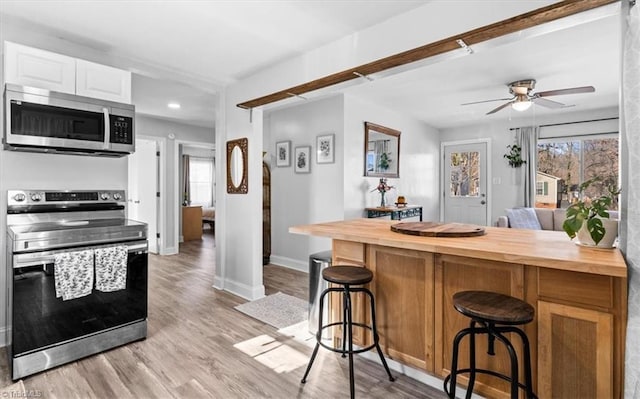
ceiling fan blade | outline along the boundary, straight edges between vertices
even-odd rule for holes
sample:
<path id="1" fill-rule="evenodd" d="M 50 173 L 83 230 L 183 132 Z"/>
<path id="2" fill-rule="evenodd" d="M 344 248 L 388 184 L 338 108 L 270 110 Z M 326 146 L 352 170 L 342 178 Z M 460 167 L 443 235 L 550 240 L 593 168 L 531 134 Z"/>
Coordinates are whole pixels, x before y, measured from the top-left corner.
<path id="1" fill-rule="evenodd" d="M 515 101 L 510 101 L 492 110 L 485 115 L 488 115 L 493 114 L 512 104 Z"/>
<path id="2" fill-rule="evenodd" d="M 595 92 L 595 88 L 592 86 L 587 86 L 583 87 L 579 87 L 563 89 L 553 90 L 535 93 L 537 97 L 543 97 L 560 95 L 575 94 L 588 93 Z"/>
<path id="3" fill-rule="evenodd" d="M 531 100 L 538 105 L 544 106 L 544 107 L 553 109 L 557 109 L 569 107 L 574 106 L 572 105 L 566 105 L 562 103 L 543 98 L 535 97 Z"/>
<path id="4" fill-rule="evenodd" d="M 490 102 L 501 101 L 507 101 L 515 99 L 513 98 L 502 98 L 500 99 L 496 99 L 479 101 L 466 103 L 461 104 L 461 106 L 468 105 L 484 103 Z"/>

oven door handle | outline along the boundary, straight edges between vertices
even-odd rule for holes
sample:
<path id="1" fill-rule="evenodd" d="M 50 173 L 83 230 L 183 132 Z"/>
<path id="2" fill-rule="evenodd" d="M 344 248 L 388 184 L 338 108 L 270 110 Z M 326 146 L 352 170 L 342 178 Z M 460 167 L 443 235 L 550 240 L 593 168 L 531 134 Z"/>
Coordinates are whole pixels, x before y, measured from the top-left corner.
<path id="1" fill-rule="evenodd" d="M 83 247 L 75 249 L 57 250 L 51 251 L 17 254 L 13 254 L 13 268 L 19 268 L 54 263 L 56 254 L 86 250 L 94 250 L 94 249 L 110 247 L 115 245 L 104 245 L 102 246 L 97 246 Z M 139 241 L 129 244 L 120 244 L 126 246 L 129 253 L 148 253 L 148 243 L 145 241 Z"/>

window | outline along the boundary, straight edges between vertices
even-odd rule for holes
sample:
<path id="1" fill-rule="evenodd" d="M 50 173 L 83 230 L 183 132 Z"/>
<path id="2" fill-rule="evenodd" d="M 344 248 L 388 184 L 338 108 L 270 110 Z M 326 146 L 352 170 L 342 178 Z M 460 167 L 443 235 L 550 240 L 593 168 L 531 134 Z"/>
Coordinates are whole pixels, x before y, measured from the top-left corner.
<path id="1" fill-rule="evenodd" d="M 189 160 L 189 181 L 191 205 L 200 205 L 204 207 L 209 207 L 213 206 L 212 200 L 213 198 L 213 160 L 205 158 L 197 158 L 192 156 Z"/>
<path id="2" fill-rule="evenodd" d="M 606 135 L 542 139 L 538 142 L 537 163 L 538 180 L 536 184 L 536 196 L 547 195 L 544 191 L 557 193 L 556 203 L 551 207 L 567 208 L 578 196 L 578 187 L 580 183 L 595 177 L 600 177 L 601 181 L 592 185 L 583 195 L 587 197 L 596 198 L 606 193 L 609 186 L 618 186 L 619 179 L 618 170 L 619 147 L 617 134 Z M 544 182 L 555 186 L 556 190 L 545 188 L 540 179 L 541 173 L 558 180 L 551 182 Z M 549 206 L 549 204 L 541 204 L 537 197 L 535 206 Z M 616 203 L 612 209 L 618 208 Z"/>
<path id="3" fill-rule="evenodd" d="M 543 195 L 548 195 L 548 182 L 542 182 L 538 181 L 536 184 L 536 195 L 545 196 Z"/>
<path id="4" fill-rule="evenodd" d="M 479 183 L 480 169 L 479 152 L 474 151 L 472 152 L 455 152 L 451 153 L 451 171 L 450 182 L 451 180 L 450 193 L 451 197 L 479 197 Z"/>

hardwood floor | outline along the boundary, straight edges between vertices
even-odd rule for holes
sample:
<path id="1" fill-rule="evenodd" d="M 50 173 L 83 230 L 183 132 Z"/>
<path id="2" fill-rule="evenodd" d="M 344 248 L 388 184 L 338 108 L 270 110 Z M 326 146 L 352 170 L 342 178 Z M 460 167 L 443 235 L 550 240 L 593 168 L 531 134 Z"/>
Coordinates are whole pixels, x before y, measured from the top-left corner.
<path id="1" fill-rule="evenodd" d="M 191 241 L 181 245 L 179 256 L 149 256 L 149 299 L 148 336 L 146 340 L 133 343 L 28 377 L 23 381 L 26 392 L 47 399 L 96 398 L 336 398 L 349 396 L 348 362 L 336 354 L 321 350 L 306 384 L 299 384 L 306 365 L 289 372 L 279 373 L 235 348 L 233 345 L 261 335 L 269 335 L 275 344 L 310 357 L 311 349 L 293 338 L 278 334 L 276 329 L 236 311 L 233 307 L 246 301 L 229 293 L 212 288 L 215 246 L 212 233 L 206 231 L 202 241 Z M 355 362 L 356 395 L 361 398 L 445 398 L 443 393 L 395 372 L 397 381 L 389 382 L 381 365 L 357 357 Z M 263 271 L 267 295 L 279 291 L 307 300 L 307 274 L 268 264 Z M 11 385 L 5 351 L 2 351 L 0 366 L 0 388 Z"/>

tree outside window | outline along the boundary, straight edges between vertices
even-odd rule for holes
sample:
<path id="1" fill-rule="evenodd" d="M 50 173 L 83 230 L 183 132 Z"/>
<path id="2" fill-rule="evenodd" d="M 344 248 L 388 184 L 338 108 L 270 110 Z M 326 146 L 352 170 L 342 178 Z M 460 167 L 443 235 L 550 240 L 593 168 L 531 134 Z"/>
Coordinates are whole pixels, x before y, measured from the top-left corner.
<path id="1" fill-rule="evenodd" d="M 618 186 L 619 176 L 618 171 L 619 147 L 617 134 L 596 137 L 595 138 L 579 137 L 540 140 L 538 144 L 537 165 L 537 171 L 559 178 L 559 199 L 560 207 L 565 208 L 577 199 L 578 184 L 598 176 L 600 181 L 592 185 L 585 191 L 584 196 L 591 198 L 596 198 L 607 193 L 607 187 Z M 617 204 L 614 205 L 617 210 Z"/>

